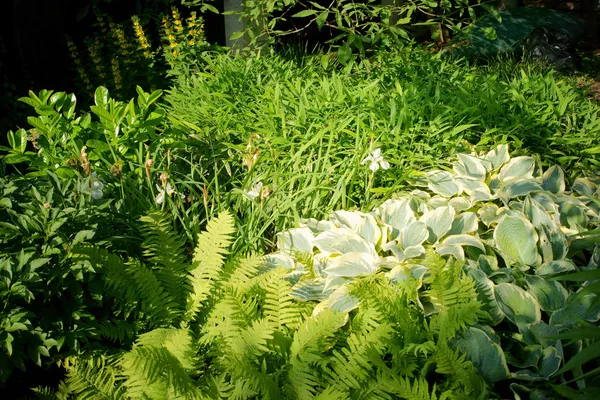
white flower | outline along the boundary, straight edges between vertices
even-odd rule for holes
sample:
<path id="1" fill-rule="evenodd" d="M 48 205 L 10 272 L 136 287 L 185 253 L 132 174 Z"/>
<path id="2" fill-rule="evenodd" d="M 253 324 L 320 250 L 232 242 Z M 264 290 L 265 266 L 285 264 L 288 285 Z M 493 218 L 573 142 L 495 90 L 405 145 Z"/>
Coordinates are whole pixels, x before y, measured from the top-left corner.
<path id="1" fill-rule="evenodd" d="M 380 168 L 385 169 L 389 169 L 390 165 L 387 161 L 386 162 L 381 154 L 381 148 L 377 148 L 368 156 L 362 160 L 361 165 L 364 165 L 368 162 L 370 162 L 369 167 L 373 172 L 377 171 Z"/>
<path id="2" fill-rule="evenodd" d="M 57 163 L 56 165 L 55 163 L 55 169 L 58 169 L 60 166 L 61 165 Z"/>
<path id="3" fill-rule="evenodd" d="M 251 200 L 253 200 L 261 195 L 263 185 L 261 181 L 260 181 L 254 185 L 251 189 L 250 191 L 244 190 L 244 192 L 245 196 Z"/>
<path id="4" fill-rule="evenodd" d="M 103 196 L 103 192 L 104 186 L 97 176 L 96 172 L 92 172 L 90 179 L 90 186 L 91 196 L 94 200 L 98 200 L 99 199 Z"/>
<path id="5" fill-rule="evenodd" d="M 169 183 L 167 183 L 166 188 L 162 188 L 157 184 L 156 186 L 159 193 L 158 194 L 156 198 L 156 202 L 159 206 L 160 205 L 164 202 L 165 196 L 165 194 L 169 196 L 170 196 L 175 193 L 177 193 Z"/>

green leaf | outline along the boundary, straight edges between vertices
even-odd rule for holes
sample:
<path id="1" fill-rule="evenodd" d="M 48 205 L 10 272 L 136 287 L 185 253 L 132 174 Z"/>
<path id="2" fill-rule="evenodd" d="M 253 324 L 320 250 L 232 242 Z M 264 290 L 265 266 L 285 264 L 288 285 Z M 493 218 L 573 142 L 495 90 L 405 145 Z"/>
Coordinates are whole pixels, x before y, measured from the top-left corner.
<path id="1" fill-rule="evenodd" d="M 460 193 L 461 189 L 455 180 L 453 174 L 446 171 L 437 170 L 435 171 L 431 171 L 426 174 L 429 189 L 438 194 L 445 197 L 451 197 Z"/>
<path id="2" fill-rule="evenodd" d="M 554 311 L 551 315 L 549 323 L 554 326 L 559 327 L 564 327 L 578 324 L 578 320 L 582 320 L 590 322 L 597 322 L 600 318 L 600 304 L 596 301 L 597 295 L 593 294 L 589 294 L 585 296 L 575 296 L 566 306 L 561 309 Z"/>
<path id="3" fill-rule="evenodd" d="M 463 353 L 467 356 L 479 372 L 488 382 L 493 383 L 510 378 L 510 374 L 504 353 L 501 347 L 491 339 L 483 330 L 473 327 L 469 327 L 465 333 L 458 338 L 453 340 L 452 344 Z"/>
<path id="4" fill-rule="evenodd" d="M 96 90 L 94 94 L 94 99 L 95 105 L 104 108 L 103 106 L 107 104 L 109 96 L 108 90 L 104 87 L 103 86 L 99 86 Z"/>
<path id="5" fill-rule="evenodd" d="M 320 29 L 322 28 L 327 20 L 329 13 L 329 11 L 324 11 L 320 13 L 316 20 L 317 27 Z"/>
<path id="6" fill-rule="evenodd" d="M 538 254 L 536 245 L 538 236 L 533 226 L 529 221 L 522 217 L 509 215 L 503 218 L 497 226 L 494 232 L 494 238 L 497 247 L 505 259 L 509 262 L 516 262 L 523 265 L 535 265 L 539 263 L 540 256 Z"/>
<path id="7" fill-rule="evenodd" d="M 291 16 L 294 18 L 301 18 L 310 16 L 315 15 L 319 12 L 318 11 L 311 9 L 306 9 L 308 10 L 303 10 Z"/>
<path id="8" fill-rule="evenodd" d="M 376 259 L 371 255 L 364 253 L 352 252 L 354 253 L 347 253 L 340 256 L 331 258 L 326 269 L 323 271 L 330 277 L 352 277 L 370 275 L 377 271 Z"/>
<path id="9" fill-rule="evenodd" d="M 277 247 L 285 254 L 291 254 L 296 252 L 312 254 L 312 250 L 313 246 L 312 242 L 315 238 L 309 228 L 294 228 L 282 233 L 277 233 Z"/>
<path id="10" fill-rule="evenodd" d="M 596 342 L 586 347 L 579 352 L 568 361 L 560 370 L 556 372 L 556 375 L 559 375 L 578 367 L 582 366 L 584 364 L 589 361 L 594 360 L 600 359 L 600 342 Z"/>
<path id="11" fill-rule="evenodd" d="M 506 283 L 500 283 L 494 287 L 495 296 L 500 308 L 511 322 L 519 326 L 533 323 L 541 321 L 541 312 L 540 307 L 536 299 L 530 294 L 514 284 Z"/>

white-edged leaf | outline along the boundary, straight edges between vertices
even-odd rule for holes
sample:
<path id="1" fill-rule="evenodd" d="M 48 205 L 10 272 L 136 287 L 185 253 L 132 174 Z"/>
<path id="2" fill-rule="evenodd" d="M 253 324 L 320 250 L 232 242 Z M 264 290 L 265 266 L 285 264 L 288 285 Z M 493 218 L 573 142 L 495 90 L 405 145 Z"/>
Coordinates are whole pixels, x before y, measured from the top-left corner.
<path id="1" fill-rule="evenodd" d="M 454 197 L 447 202 L 448 206 L 449 205 L 453 207 L 455 211 L 462 211 L 470 209 L 472 206 L 471 202 L 466 198 L 464 197 Z"/>
<path id="2" fill-rule="evenodd" d="M 485 248 L 481 240 L 473 236 L 464 234 L 455 235 L 449 236 L 442 241 L 442 245 L 453 245 L 468 246 L 472 246 L 477 248 L 485 252 Z"/>
<path id="3" fill-rule="evenodd" d="M 457 154 L 459 162 L 453 164 L 453 169 L 457 176 L 468 176 L 482 181 L 485 180 L 486 174 L 486 169 L 483 164 L 481 160 L 473 156 L 465 154 Z"/>
<path id="4" fill-rule="evenodd" d="M 416 219 L 413 211 L 411 208 L 408 200 L 403 199 L 401 200 L 394 200 L 386 202 L 379 208 L 382 222 L 392 227 L 396 231 L 392 233 L 392 238 L 394 238 L 406 227 Z"/>
<path id="5" fill-rule="evenodd" d="M 556 194 L 564 192 L 565 188 L 565 183 L 564 172 L 560 167 L 556 166 L 552 166 L 543 173 L 542 181 L 542 185 L 543 189 L 551 192 Z"/>
<path id="6" fill-rule="evenodd" d="M 568 295 L 568 292 L 561 283 L 557 281 L 547 280 L 538 276 L 532 275 L 525 275 L 524 278 L 529 288 L 529 291 L 538 301 L 542 310 L 548 312 L 554 311 L 564 307 L 566 303 Z"/>
<path id="7" fill-rule="evenodd" d="M 445 207 L 441 207 L 425 213 L 419 220 L 427 225 L 430 231 L 429 242 L 434 243 L 443 237 L 450 229 L 455 216 L 455 212 L 453 208 L 449 206 Z"/>
<path id="8" fill-rule="evenodd" d="M 564 260 L 555 260 L 543 264 L 539 267 L 535 271 L 537 275 L 544 277 L 552 277 L 552 276 L 567 272 L 572 272 L 577 270 L 576 266 L 570 261 Z"/>
<path id="9" fill-rule="evenodd" d="M 541 321 L 541 312 L 540 307 L 536 299 L 530 294 L 521 288 L 511 283 L 501 283 L 495 286 L 494 291 L 496 299 L 500 308 L 510 321 L 518 325 L 524 325 Z"/>
<path id="10" fill-rule="evenodd" d="M 284 254 L 291 255 L 295 252 L 306 253 L 312 253 L 312 241 L 314 238 L 313 234 L 308 227 L 304 227 L 300 228 L 294 228 L 282 233 L 277 233 L 277 248 Z"/>
<path id="11" fill-rule="evenodd" d="M 537 250 L 537 246 L 538 236 L 532 224 L 524 218 L 517 216 L 506 215 L 497 225 L 493 235 L 496 245 L 508 263 L 515 262 L 526 265 L 536 265 L 540 257 Z"/>
<path id="12" fill-rule="evenodd" d="M 452 340 L 452 344 L 463 353 L 466 355 L 468 360 L 471 361 L 480 374 L 489 382 L 493 383 L 510 378 L 510 373 L 503 350 L 499 345 L 495 342 L 481 329 L 474 327 L 469 327 L 463 334 Z"/>
<path id="13" fill-rule="evenodd" d="M 438 170 L 434 170 L 427 173 L 426 174 L 429 189 L 437 194 L 447 197 L 451 197 L 460 193 L 461 192 L 461 188 L 454 179 L 454 177 L 452 173 L 445 171 Z"/>
<path id="14" fill-rule="evenodd" d="M 280 266 L 291 270 L 295 269 L 295 264 L 294 260 L 290 257 L 284 254 L 278 253 L 272 253 L 264 257 L 266 265 L 269 269 L 274 269 Z"/>
<path id="15" fill-rule="evenodd" d="M 509 178 L 503 181 L 498 191 L 500 198 L 504 197 L 509 198 L 524 196 L 528 195 L 529 193 L 543 190 L 541 185 L 533 178 L 527 179 L 517 177 Z"/>
<path id="16" fill-rule="evenodd" d="M 408 259 L 420 257 L 421 255 L 425 254 L 426 250 L 423 246 L 419 244 L 420 245 L 416 245 L 410 246 L 408 247 L 403 250 L 405 259 Z"/>
<path id="17" fill-rule="evenodd" d="M 458 245 L 448 244 L 449 245 L 442 244 L 438 244 L 435 248 L 437 253 L 441 255 L 451 255 L 455 258 L 460 261 L 465 261 L 465 255 L 462 246 Z"/>
<path id="18" fill-rule="evenodd" d="M 514 177 L 529 178 L 533 177 L 533 173 L 535 168 L 535 160 L 531 157 L 523 156 L 513 158 L 505 165 L 501 169 L 497 178 L 502 181 Z"/>
<path id="19" fill-rule="evenodd" d="M 347 253 L 337 257 L 332 257 L 330 263 L 324 271 L 328 277 L 338 276 L 341 277 L 352 277 L 370 275 L 376 272 L 378 268 L 377 259 L 371 255 L 366 253 L 352 252 L 354 253 Z"/>
<path id="20" fill-rule="evenodd" d="M 374 245 L 378 244 L 381 239 L 382 235 L 381 230 L 374 217 L 370 214 L 364 214 L 362 222 L 358 225 L 357 230 L 358 234 L 365 239 Z"/>
<path id="21" fill-rule="evenodd" d="M 402 248 L 405 249 L 411 246 L 420 245 L 425 241 L 426 241 L 429 236 L 428 226 L 422 221 L 415 220 L 402 231 L 400 237 L 400 243 Z"/>
<path id="22" fill-rule="evenodd" d="M 576 178 L 571 188 L 574 191 L 581 195 L 592 196 L 595 192 L 597 188 L 595 184 L 589 180 L 585 178 Z"/>
<path id="23" fill-rule="evenodd" d="M 504 144 L 498 146 L 494 149 L 488 152 L 483 158 L 487 160 L 491 163 L 491 169 L 496 169 L 498 168 L 510 160 L 508 145 Z"/>
<path id="24" fill-rule="evenodd" d="M 459 215 L 455 218 L 453 222 L 450 230 L 448 234 L 449 236 L 474 232 L 478 229 L 478 218 L 476 214 L 472 212 L 466 212 Z"/>
<path id="25" fill-rule="evenodd" d="M 369 242 L 356 233 L 346 228 L 337 228 L 320 233 L 312 242 L 312 245 L 318 248 L 321 253 L 329 255 L 329 254 L 336 253 L 342 254 L 354 252 L 361 252 L 376 256 L 374 244 Z"/>

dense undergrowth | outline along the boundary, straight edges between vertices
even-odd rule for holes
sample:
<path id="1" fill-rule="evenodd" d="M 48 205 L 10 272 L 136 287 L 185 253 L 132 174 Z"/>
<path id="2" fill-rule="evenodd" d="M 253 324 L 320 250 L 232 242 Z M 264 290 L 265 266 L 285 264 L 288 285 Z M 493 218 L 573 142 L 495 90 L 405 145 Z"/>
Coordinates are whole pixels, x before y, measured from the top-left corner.
<path id="1" fill-rule="evenodd" d="M 3 148 L 0 184 L 0 380 L 35 386 L 35 378 L 25 379 L 32 364 L 68 372 L 65 382 L 37 390 L 41 398 L 187 398 L 435 398 L 496 398 L 558 395 L 551 385 L 569 384 L 560 395 L 583 399 L 576 390 L 595 385 L 590 359 L 575 359 L 576 353 L 597 355 L 597 231 L 598 193 L 596 182 L 600 144 L 599 108 L 572 81 L 538 66 L 504 60 L 477 67 L 417 49 L 404 49 L 341 65 L 329 56 L 290 57 L 270 53 L 257 56 L 205 55 L 200 63 L 179 69 L 174 86 L 165 93 L 138 91 L 138 97 L 126 102 L 113 99 L 104 88 L 97 89 L 91 110 L 77 110 L 74 96 L 43 91 L 24 100 L 38 115 L 29 119 L 32 128 L 8 133 L 10 148 Z M 286 233 L 308 222 L 326 220 L 338 210 L 372 211 L 390 206 L 389 200 L 427 184 L 434 197 L 412 204 L 413 219 L 423 222 L 425 212 L 457 211 L 443 235 L 423 237 L 423 226 L 385 212 L 372 214 L 381 237 L 366 239 L 352 223 L 335 220 L 336 228 L 355 229 L 362 239 L 348 238 L 350 246 L 370 239 L 374 257 L 396 257 L 396 264 L 338 277 L 368 275 L 351 283 L 352 301 L 341 292 L 320 305 L 293 292 L 298 280 L 319 275 L 312 246 L 298 253 L 259 257 L 281 249 Z M 543 260 L 501 247 L 495 236 L 503 218 L 537 232 L 533 244 Z M 467 163 L 457 173 L 454 154 L 472 154 L 477 159 L 503 143 L 509 145 L 513 159 L 531 155 L 517 169 L 502 173 L 509 160 L 503 158 L 494 165 Z M 552 326 L 552 313 L 569 306 L 583 313 L 551 334 L 564 334 L 565 350 L 546 335 L 531 334 L 531 324 Z M 559 289 L 559 282 L 532 272 L 555 260 L 556 275 L 577 271 L 590 273 Z M 458 233 L 482 254 L 462 250 L 463 242 L 439 244 L 454 219 L 475 228 Z M 431 170 L 452 171 L 459 176 L 469 175 L 448 192 L 431 183 Z M 474 342 L 493 353 L 493 367 L 468 351 Z M 531 301 L 523 316 L 508 299 L 516 295 Z M 477 200 L 481 193 L 470 186 L 471 177 L 486 183 L 488 198 Z M 578 251 L 548 250 L 544 237 Z M 398 239 L 404 223 L 415 225 L 410 238 Z M 412 273 L 411 279 L 400 279 L 398 265 Z M 484 207 L 478 201 L 495 203 L 494 216 Z M 311 227 L 315 233 L 329 230 L 325 222 Z M 559 165 L 550 178 L 540 175 L 552 165 Z M 448 199 L 465 191 L 468 201 Z M 506 186 L 508 177 L 527 178 Z M 328 251 L 336 257 L 347 251 Z"/>

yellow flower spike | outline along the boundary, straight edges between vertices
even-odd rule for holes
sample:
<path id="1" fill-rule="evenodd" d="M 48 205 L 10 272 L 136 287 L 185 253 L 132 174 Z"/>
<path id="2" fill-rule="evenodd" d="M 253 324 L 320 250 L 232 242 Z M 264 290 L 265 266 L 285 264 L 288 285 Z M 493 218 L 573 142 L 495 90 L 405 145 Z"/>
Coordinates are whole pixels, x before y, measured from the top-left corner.
<path id="1" fill-rule="evenodd" d="M 132 19 L 133 24 L 135 33 L 139 44 L 141 48 L 144 52 L 143 53 L 145 57 L 150 57 L 150 52 L 146 49 L 150 49 L 150 44 L 144 32 L 139 20 L 138 16 L 133 16 Z"/>

